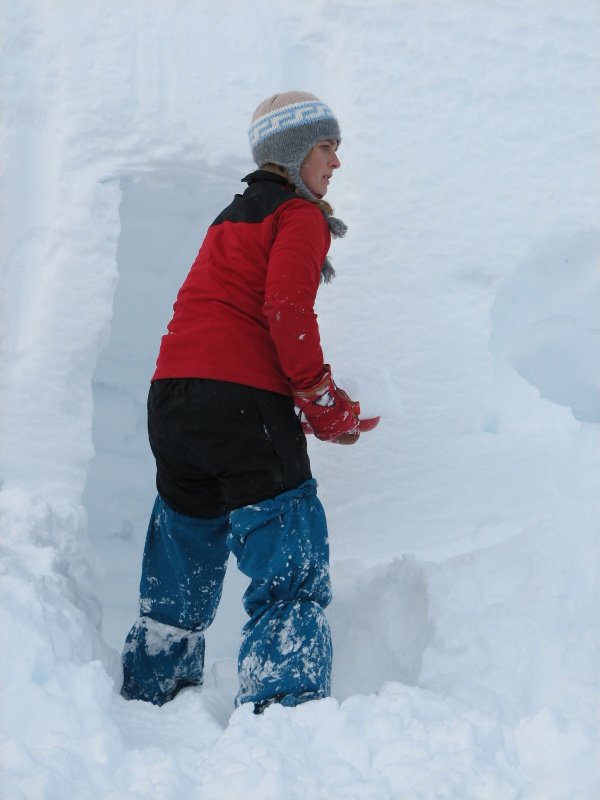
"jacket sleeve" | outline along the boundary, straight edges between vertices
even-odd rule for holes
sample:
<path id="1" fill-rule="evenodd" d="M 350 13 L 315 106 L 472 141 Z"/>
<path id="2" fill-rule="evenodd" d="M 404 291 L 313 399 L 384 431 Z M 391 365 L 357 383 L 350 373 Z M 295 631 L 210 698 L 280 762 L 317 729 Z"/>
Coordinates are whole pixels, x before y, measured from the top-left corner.
<path id="1" fill-rule="evenodd" d="M 267 318 L 270 332 L 276 347 L 280 364 L 293 389 L 300 390 L 309 388 L 317 382 L 323 370 L 323 356 L 314 305 L 320 280 L 320 270 L 329 249 L 331 238 L 325 218 L 316 206 L 305 200 L 300 199 L 287 202 L 278 211 L 274 221 L 276 232 L 268 263 L 263 311 Z"/>

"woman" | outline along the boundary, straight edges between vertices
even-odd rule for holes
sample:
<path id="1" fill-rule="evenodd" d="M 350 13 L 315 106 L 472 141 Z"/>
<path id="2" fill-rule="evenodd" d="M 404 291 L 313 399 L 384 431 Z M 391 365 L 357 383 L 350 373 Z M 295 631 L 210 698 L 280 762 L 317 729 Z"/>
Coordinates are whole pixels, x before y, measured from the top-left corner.
<path id="1" fill-rule="evenodd" d="M 253 702 L 258 713 L 272 701 L 291 705 L 330 694 L 331 639 L 323 609 L 331 602 L 326 521 L 311 473 L 304 433 L 293 406 L 300 408 L 318 439 L 352 444 L 359 438 L 357 408 L 335 385 L 322 353 L 314 304 L 320 280 L 330 281 L 333 271 L 327 257 L 331 236 L 343 236 L 346 228 L 323 198 L 338 166 L 339 124 L 329 108 L 310 93 L 288 92 L 269 97 L 256 109 L 249 134 L 253 157 L 259 169 L 243 179 L 249 186 L 213 222 L 174 306 L 174 315 L 162 342 L 148 398 L 149 439 L 157 464 L 157 497 L 148 529 L 140 589 L 140 616 L 128 635 L 123 655 L 123 697 L 164 704 L 185 686 L 203 684 L 204 632 L 213 620 L 220 597 L 230 550 L 236 556 L 239 567 L 251 580 L 243 601 L 250 618 L 243 632 L 238 664 L 240 684 L 236 703 Z"/>

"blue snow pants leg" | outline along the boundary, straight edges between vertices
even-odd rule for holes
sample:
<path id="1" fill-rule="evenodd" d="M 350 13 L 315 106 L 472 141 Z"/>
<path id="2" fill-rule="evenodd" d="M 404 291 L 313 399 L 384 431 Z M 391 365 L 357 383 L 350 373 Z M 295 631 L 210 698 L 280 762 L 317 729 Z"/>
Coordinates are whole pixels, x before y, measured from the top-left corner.
<path id="1" fill-rule="evenodd" d="M 274 700 L 286 705 L 295 705 L 304 701 L 328 696 L 330 692 L 332 651 L 330 629 L 323 610 L 331 600 L 327 530 L 324 510 L 316 495 L 316 482 L 312 479 L 276 497 L 231 511 L 229 546 L 236 557 L 240 570 L 252 580 L 244 596 L 244 606 L 250 618 L 244 627 L 238 665 L 240 688 L 236 704 L 254 702 L 258 707 Z"/>
<path id="2" fill-rule="evenodd" d="M 221 595 L 229 553 L 227 542 L 229 514 L 212 519 L 190 517 L 174 511 L 158 496 L 155 502 L 149 526 L 143 559 L 140 589 L 140 615 L 127 637 L 122 659 L 124 676 L 122 695 L 127 699 L 139 699 L 161 705 L 170 700 L 185 686 L 202 685 L 205 646 L 203 632 L 213 621 Z"/>

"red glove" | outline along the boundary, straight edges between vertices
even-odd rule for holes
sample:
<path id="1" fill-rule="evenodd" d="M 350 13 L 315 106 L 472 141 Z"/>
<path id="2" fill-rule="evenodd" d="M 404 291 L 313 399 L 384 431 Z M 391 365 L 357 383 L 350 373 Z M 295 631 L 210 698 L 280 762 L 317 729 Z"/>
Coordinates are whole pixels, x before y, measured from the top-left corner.
<path id="1" fill-rule="evenodd" d="M 359 422 L 360 406 L 358 402 L 352 401 L 344 391 L 337 388 L 332 378 L 329 364 L 324 366 L 323 373 L 318 383 L 310 389 L 301 391 L 294 390 L 295 404 L 303 412 L 315 435 L 320 440 L 345 444 L 353 444 L 359 439 Z"/>

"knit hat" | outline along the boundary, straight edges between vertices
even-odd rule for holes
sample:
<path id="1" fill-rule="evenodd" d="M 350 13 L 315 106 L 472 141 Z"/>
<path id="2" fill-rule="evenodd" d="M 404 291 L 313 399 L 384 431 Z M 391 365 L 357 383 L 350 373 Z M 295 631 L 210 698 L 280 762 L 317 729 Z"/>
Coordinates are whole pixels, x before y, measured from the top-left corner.
<path id="1" fill-rule="evenodd" d="M 249 134 L 250 144 L 254 160 L 259 168 L 269 163 L 285 167 L 295 185 L 304 196 L 314 200 L 315 196 L 301 180 L 299 170 L 304 159 L 317 142 L 327 139 L 341 140 L 339 124 L 329 107 L 312 94 L 300 91 L 290 91 L 272 95 L 258 106 L 253 116 Z"/>

